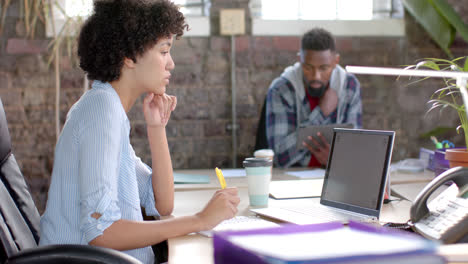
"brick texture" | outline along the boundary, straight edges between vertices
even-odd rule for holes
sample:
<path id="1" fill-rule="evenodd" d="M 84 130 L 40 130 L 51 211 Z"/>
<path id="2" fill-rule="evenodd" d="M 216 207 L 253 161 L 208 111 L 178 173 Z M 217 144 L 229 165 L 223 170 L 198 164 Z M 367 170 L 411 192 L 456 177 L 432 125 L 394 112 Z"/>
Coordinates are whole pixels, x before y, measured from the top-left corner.
<path id="1" fill-rule="evenodd" d="M 229 37 L 219 36 L 219 8 L 248 8 L 248 0 L 212 0 L 212 37 L 185 37 L 175 41 L 172 53 L 176 66 L 172 73 L 173 77 L 167 91 L 178 97 L 178 105 L 167 127 L 167 132 L 174 168 L 195 168 L 230 167 L 232 159 L 231 124 L 231 41 Z M 56 139 L 54 119 L 55 113 L 55 78 L 53 67 L 47 67 L 47 61 L 50 54 L 46 49 L 48 41 L 39 33 L 34 40 L 23 38 L 24 33 L 19 23 L 19 1 L 12 1 L 12 7 L 7 11 L 6 26 L 0 40 L 0 96 L 4 104 L 13 144 L 13 151 L 30 186 L 40 212 L 44 209 L 53 163 L 53 156 Z M 420 138 L 421 134 L 440 126 L 457 127 L 458 119 L 453 110 L 436 111 L 426 114 L 428 107 L 426 103 L 434 90 L 442 85 L 434 79 L 417 85 L 408 86 L 410 79 L 360 75 L 363 103 L 363 123 L 365 128 L 396 130 L 396 143 L 393 156 L 394 160 L 410 157 L 416 157 L 420 146 L 432 147 L 430 140 Z M 297 52 L 300 46 L 300 37 L 268 36 L 250 36 L 250 12 L 246 12 L 246 35 L 236 37 L 237 118 L 239 129 L 237 133 L 237 158 L 239 167 L 244 158 L 252 155 L 259 116 L 269 84 L 288 66 L 297 60 Z M 415 63 L 418 59 L 426 57 L 445 57 L 444 53 L 438 48 L 419 25 L 408 14 L 405 19 L 407 34 L 403 37 L 337 37 L 337 47 L 341 55 L 341 65 L 361 65 L 395 67 Z M 60 108 L 62 125 L 70 107 L 79 99 L 83 90 L 83 73 L 64 56 L 61 61 L 61 83 Z M 128 115 L 132 124 L 131 141 L 137 154 L 151 166 L 151 162 L 140 98 Z M 468 24 L 468 1 L 448 0 Z M 454 55 L 460 56 L 468 54 L 468 45 L 458 35 L 453 46 Z M 463 145 L 463 139 L 454 129 L 442 136 L 459 145 Z"/>
<path id="2" fill-rule="evenodd" d="M 13 38 L 8 40 L 7 49 L 7 53 L 10 54 L 36 54 L 44 52 L 47 50 L 48 41 L 46 40 L 33 40 L 23 39 Z"/>

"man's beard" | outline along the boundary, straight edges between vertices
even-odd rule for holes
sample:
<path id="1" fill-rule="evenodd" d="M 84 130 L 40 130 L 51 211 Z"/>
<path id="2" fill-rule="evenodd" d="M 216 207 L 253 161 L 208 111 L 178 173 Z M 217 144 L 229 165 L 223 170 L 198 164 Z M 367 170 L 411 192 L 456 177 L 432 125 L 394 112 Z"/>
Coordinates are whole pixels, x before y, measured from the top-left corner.
<path id="1" fill-rule="evenodd" d="M 324 84 L 323 82 L 317 81 L 309 81 L 304 78 L 304 83 L 308 93 L 311 97 L 315 97 L 319 98 L 320 97 L 324 94 L 328 87 L 328 84 Z M 316 83 L 320 84 L 320 88 L 314 88 L 313 89 L 312 84 L 318 84 Z"/>

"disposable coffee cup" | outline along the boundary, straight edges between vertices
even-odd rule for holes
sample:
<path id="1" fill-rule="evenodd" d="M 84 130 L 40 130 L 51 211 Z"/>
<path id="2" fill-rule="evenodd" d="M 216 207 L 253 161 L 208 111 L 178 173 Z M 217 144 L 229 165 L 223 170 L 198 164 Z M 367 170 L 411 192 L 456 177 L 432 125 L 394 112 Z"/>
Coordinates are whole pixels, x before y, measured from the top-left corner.
<path id="1" fill-rule="evenodd" d="M 250 157 L 252 158 L 247 158 L 243 161 L 243 165 L 246 171 L 247 178 L 248 184 L 249 202 L 250 206 L 255 207 L 268 207 L 269 188 L 271 177 L 272 160 L 268 158 L 264 158 Z"/>
<path id="2" fill-rule="evenodd" d="M 274 151 L 271 149 L 259 149 L 254 152 L 254 157 L 259 158 L 267 158 L 273 161 L 274 155 Z"/>

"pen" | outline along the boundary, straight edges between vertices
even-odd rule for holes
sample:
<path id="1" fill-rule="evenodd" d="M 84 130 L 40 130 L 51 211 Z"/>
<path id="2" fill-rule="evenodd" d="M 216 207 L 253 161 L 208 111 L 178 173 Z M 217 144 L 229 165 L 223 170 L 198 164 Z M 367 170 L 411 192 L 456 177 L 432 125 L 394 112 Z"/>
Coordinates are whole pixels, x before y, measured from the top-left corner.
<path id="1" fill-rule="evenodd" d="M 226 185 L 226 183 L 223 175 L 221 170 L 216 167 L 215 170 L 222 189 L 225 189 Z"/>

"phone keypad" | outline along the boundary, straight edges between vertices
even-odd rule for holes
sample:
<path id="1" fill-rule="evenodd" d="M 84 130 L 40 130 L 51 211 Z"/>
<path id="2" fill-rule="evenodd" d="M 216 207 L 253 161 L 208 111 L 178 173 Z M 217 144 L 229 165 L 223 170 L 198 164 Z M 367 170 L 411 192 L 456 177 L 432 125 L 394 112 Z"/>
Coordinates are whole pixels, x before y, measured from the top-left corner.
<path id="1" fill-rule="evenodd" d="M 466 199 L 460 198 L 453 198 L 451 199 L 441 199 L 437 202 L 437 206 L 435 206 L 435 210 L 431 210 L 429 214 L 420 220 L 419 222 L 415 223 L 415 227 L 434 239 L 439 239 L 452 227 L 458 224 L 463 222 L 468 221 L 468 204 Z"/>

